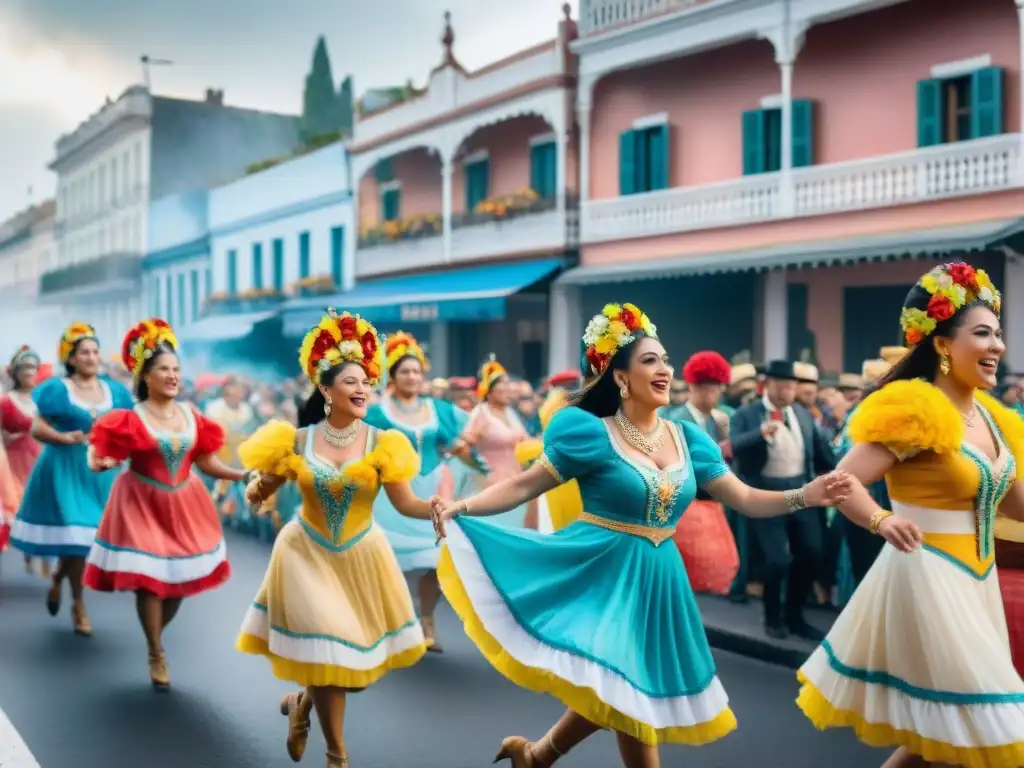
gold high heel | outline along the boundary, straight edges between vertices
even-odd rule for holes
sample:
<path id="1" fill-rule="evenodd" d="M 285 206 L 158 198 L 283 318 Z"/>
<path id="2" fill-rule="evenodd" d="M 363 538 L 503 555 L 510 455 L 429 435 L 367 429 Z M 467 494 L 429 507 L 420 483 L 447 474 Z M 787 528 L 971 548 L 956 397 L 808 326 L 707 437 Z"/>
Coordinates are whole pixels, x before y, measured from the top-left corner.
<path id="1" fill-rule="evenodd" d="M 83 604 L 75 602 L 72 613 L 74 632 L 79 635 L 85 637 L 91 637 L 93 632 L 92 626 Z"/>
<path id="2" fill-rule="evenodd" d="M 309 712 L 311 708 L 308 694 L 304 691 L 288 694 L 282 698 L 280 705 L 281 714 L 288 717 L 289 727 L 286 743 L 286 747 L 290 758 L 295 762 L 299 762 L 302 758 L 306 749 L 310 726 Z"/>
<path id="3" fill-rule="evenodd" d="M 157 654 L 150 654 L 148 659 L 149 671 L 153 686 L 158 690 L 165 691 L 169 689 L 170 683 L 169 671 L 166 662 L 166 658 L 165 653 L 161 652 Z"/>
<path id="4" fill-rule="evenodd" d="M 425 617 L 421 619 L 421 625 L 423 629 L 427 650 L 431 652 L 440 654 L 445 652 L 443 648 L 436 638 L 436 632 L 435 621 L 433 617 Z"/>
<path id="5" fill-rule="evenodd" d="M 532 749 L 535 744 L 518 735 L 505 738 L 498 753 L 493 762 L 497 763 L 506 759 L 510 761 L 513 768 L 533 768 L 536 764 Z"/>

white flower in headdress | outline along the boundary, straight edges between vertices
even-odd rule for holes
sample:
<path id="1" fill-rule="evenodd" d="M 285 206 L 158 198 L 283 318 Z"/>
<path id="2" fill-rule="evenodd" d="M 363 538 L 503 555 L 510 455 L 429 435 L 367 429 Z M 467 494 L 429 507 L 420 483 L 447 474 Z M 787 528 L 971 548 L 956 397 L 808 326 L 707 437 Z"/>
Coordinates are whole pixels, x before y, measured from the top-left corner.
<path id="1" fill-rule="evenodd" d="M 338 349 L 343 358 L 362 358 L 362 347 L 358 342 L 351 340 L 347 340 L 340 343 Z"/>
<path id="2" fill-rule="evenodd" d="M 585 330 L 584 337 L 584 343 L 589 346 L 594 344 L 605 332 L 608 328 L 609 322 L 608 318 L 603 315 L 597 315 L 589 322 Z"/>

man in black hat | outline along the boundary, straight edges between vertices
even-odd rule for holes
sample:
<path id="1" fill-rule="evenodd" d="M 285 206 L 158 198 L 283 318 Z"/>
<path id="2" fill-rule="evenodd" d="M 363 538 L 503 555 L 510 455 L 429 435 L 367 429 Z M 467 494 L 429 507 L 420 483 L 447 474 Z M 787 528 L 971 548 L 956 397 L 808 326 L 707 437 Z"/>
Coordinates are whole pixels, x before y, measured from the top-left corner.
<path id="1" fill-rule="evenodd" d="M 800 488 L 818 475 L 835 469 L 835 458 L 827 437 L 815 423 L 809 411 L 795 401 L 798 377 L 791 362 L 778 360 L 768 363 L 765 369 L 765 391 L 763 397 L 737 410 L 731 420 L 732 447 L 738 476 L 753 487 L 776 491 Z M 818 642 L 825 636 L 805 621 L 803 605 L 815 578 L 821 570 L 824 549 L 820 510 L 806 509 L 787 516 L 748 520 L 749 529 L 764 558 L 764 602 L 766 634 L 781 640 L 791 633 Z M 785 581 L 786 595 L 783 603 L 782 588 Z"/>

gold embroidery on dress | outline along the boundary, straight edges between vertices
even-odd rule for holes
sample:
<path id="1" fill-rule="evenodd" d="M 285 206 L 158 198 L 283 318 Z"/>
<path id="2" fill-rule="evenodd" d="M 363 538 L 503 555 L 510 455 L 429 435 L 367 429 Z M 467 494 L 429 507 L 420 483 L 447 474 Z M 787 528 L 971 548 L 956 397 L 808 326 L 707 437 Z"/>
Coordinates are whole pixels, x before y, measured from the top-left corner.
<path id="1" fill-rule="evenodd" d="M 634 523 L 616 521 L 601 517 L 584 511 L 578 519 L 579 521 L 617 532 L 635 536 L 649 540 L 657 546 L 663 543 L 672 537 L 674 533 L 674 527 L 662 528 Z"/>
<path id="2" fill-rule="evenodd" d="M 560 485 L 566 482 L 562 476 L 551 461 L 546 454 L 542 454 L 537 461 Z"/>
<path id="3" fill-rule="evenodd" d="M 659 523 L 667 523 L 671 517 L 673 511 L 673 507 L 681 492 L 681 484 L 672 481 L 668 471 L 661 471 L 658 483 L 653 489 L 654 501 L 654 515 Z"/>

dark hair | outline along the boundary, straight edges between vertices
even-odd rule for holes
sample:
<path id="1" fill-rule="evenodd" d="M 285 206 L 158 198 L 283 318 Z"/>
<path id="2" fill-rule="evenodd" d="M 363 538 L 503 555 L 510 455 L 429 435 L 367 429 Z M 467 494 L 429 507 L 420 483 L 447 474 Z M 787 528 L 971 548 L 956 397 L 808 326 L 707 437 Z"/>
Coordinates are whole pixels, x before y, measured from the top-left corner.
<path id="1" fill-rule="evenodd" d="M 935 329 L 897 363 L 877 384 L 877 389 L 893 381 L 921 379 L 931 382 L 938 376 L 940 362 L 939 355 L 933 342 L 934 337 L 952 338 L 964 322 L 970 311 L 978 307 L 984 307 L 991 310 L 991 306 L 978 299 L 964 305 L 949 318 L 938 323 Z M 915 285 L 908 294 L 902 306 L 906 309 L 926 310 L 932 295 L 919 285 Z"/>
<path id="2" fill-rule="evenodd" d="M 400 357 L 392 364 L 388 370 L 389 379 L 393 379 L 404 362 L 410 360 L 414 360 L 419 365 L 422 372 L 423 368 L 422 361 L 415 355 L 411 354 L 407 354 Z"/>
<path id="3" fill-rule="evenodd" d="M 75 341 L 72 345 L 68 356 L 69 360 L 64 362 L 64 368 L 67 376 L 69 377 L 75 374 L 76 370 L 74 366 L 70 361 L 70 358 L 76 354 L 81 344 L 86 341 L 92 341 L 98 344 L 98 340 L 96 338 L 88 336 L 84 336 Z"/>
<path id="4" fill-rule="evenodd" d="M 649 337 L 644 331 L 634 331 L 633 341 L 617 350 L 603 373 L 587 385 L 569 395 L 567 404 L 579 408 L 600 418 L 612 416 L 621 408 L 621 394 L 613 375 L 614 371 L 628 369 L 640 339 Z"/>
<path id="5" fill-rule="evenodd" d="M 173 346 L 164 342 L 160 342 L 155 347 L 151 356 L 145 359 L 140 373 L 135 385 L 135 394 L 139 402 L 147 401 L 149 394 L 148 386 L 144 380 L 144 376 L 151 371 L 158 358 L 166 354 L 177 356 L 177 352 Z"/>
<path id="6" fill-rule="evenodd" d="M 298 427 L 303 428 L 314 426 L 324 419 L 324 411 L 326 400 L 318 386 L 314 386 L 313 392 L 299 408 L 298 421 Z M 359 365 L 351 361 L 345 361 L 321 373 L 319 377 L 319 383 L 325 387 L 330 388 L 340 373 L 349 365 Z"/>

